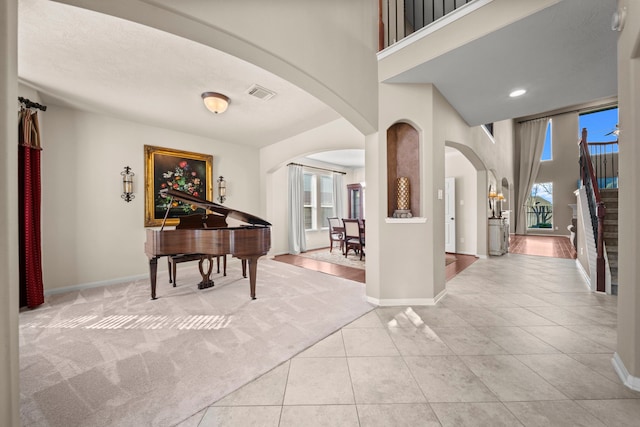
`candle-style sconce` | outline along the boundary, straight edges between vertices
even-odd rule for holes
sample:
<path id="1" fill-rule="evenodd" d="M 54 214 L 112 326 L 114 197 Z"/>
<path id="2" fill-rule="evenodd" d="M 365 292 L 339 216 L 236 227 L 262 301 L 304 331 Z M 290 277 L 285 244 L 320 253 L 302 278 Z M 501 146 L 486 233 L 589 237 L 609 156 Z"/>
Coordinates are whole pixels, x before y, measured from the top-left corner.
<path id="1" fill-rule="evenodd" d="M 129 202 L 135 198 L 135 196 L 133 193 L 133 178 L 134 174 L 129 166 L 125 166 L 123 171 L 121 173 L 122 177 L 123 190 L 123 194 L 120 196 L 127 202 Z"/>
<path id="2" fill-rule="evenodd" d="M 226 182 L 223 177 L 221 175 L 217 181 L 218 187 L 218 195 L 219 193 L 218 199 L 219 203 L 223 204 L 226 199 Z"/>

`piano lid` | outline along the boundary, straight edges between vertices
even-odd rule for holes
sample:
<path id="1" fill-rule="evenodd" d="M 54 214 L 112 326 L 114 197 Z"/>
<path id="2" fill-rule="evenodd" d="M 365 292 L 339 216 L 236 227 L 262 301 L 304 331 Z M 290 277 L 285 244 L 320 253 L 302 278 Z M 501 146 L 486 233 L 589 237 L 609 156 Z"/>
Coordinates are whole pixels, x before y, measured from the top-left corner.
<path id="1" fill-rule="evenodd" d="M 197 206 L 217 213 L 252 225 L 267 226 L 271 226 L 270 223 L 256 216 L 243 212 L 231 209 L 219 204 L 203 199 L 198 198 L 181 191 L 170 189 L 163 189 L 159 192 L 167 197 L 172 197 L 179 200 L 193 204 Z"/>

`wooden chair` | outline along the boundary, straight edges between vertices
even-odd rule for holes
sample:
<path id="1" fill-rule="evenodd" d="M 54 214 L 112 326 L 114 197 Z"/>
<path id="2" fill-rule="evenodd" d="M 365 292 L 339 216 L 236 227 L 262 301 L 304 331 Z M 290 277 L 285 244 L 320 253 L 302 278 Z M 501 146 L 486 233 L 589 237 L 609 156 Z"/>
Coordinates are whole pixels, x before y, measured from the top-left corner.
<path id="1" fill-rule="evenodd" d="M 344 252 L 343 247 L 344 242 L 343 238 L 344 238 L 343 228 L 340 219 L 336 217 L 328 217 L 329 228 L 330 248 L 331 253 L 335 241 L 339 242 L 341 252 Z"/>
<path id="2" fill-rule="evenodd" d="M 344 238 L 344 254 L 346 258 L 350 249 L 353 249 L 356 254 L 360 253 L 360 259 L 361 261 L 364 254 L 365 240 L 364 232 L 360 225 L 359 219 L 343 219 L 345 233 Z"/>

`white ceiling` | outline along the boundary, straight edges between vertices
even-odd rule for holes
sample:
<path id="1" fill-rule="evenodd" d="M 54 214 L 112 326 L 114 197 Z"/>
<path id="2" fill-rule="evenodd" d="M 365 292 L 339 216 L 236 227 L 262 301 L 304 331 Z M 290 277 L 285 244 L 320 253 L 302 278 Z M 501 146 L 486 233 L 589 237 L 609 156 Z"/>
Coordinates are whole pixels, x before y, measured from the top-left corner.
<path id="1" fill-rule="evenodd" d="M 617 0 L 562 0 L 554 5 L 415 67 L 387 81 L 401 83 L 433 83 L 470 126 L 527 116 L 617 96 L 617 33 L 611 30 L 612 17 L 617 5 Z M 508 93 L 517 88 L 527 89 L 527 94 L 518 98 L 510 98 Z"/>
<path id="2" fill-rule="evenodd" d="M 43 103 L 64 105 L 243 145 L 263 147 L 339 118 L 335 111 L 301 89 L 262 69 L 217 50 L 168 33 L 117 18 L 47 0 L 19 0 L 18 74 L 21 82 L 38 90 Z M 535 114 L 616 95 L 616 33 L 611 30 L 611 19 L 617 0 L 563 0 L 551 7 L 407 71 L 390 80 L 394 82 L 433 83 L 470 125 L 474 125 Z M 231 98 L 230 108 L 223 115 L 214 115 L 204 108 L 200 94 L 206 91 L 222 92 Z M 363 167 L 364 151 L 315 155 L 318 160 L 349 167 Z M 254 83 L 278 93 L 271 99 L 264 102 L 245 93 Z M 507 98 L 514 87 L 525 87 L 529 93 L 518 99 Z"/>

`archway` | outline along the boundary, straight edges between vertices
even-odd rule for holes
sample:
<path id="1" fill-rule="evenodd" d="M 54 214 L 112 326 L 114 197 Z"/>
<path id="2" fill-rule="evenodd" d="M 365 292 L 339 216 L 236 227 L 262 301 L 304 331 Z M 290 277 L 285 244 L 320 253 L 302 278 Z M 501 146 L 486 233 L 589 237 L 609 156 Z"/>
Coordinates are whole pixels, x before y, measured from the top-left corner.
<path id="1" fill-rule="evenodd" d="M 487 195 L 489 186 L 489 172 L 483 161 L 480 158 L 469 146 L 459 143 L 450 141 L 445 141 L 445 146 L 458 151 L 470 167 L 473 176 L 468 178 L 471 181 L 475 181 L 475 185 L 466 186 L 463 200 L 456 194 L 456 208 L 458 208 L 466 206 L 464 200 L 472 200 L 471 206 L 466 209 L 461 219 L 465 221 L 463 233 L 455 233 L 464 238 L 463 234 L 468 235 L 472 232 L 475 239 L 475 248 L 467 249 L 463 252 L 469 251 L 475 253 L 469 253 L 481 257 L 486 257 L 488 253 L 488 246 L 487 213 L 489 208 Z M 463 230 L 459 220 L 456 225 L 457 230 Z M 464 203 L 460 206 L 460 200 Z M 466 244 L 465 248 L 470 247 Z"/>

